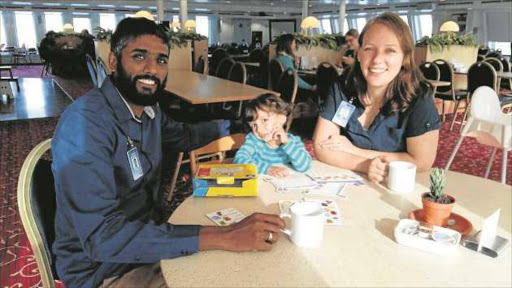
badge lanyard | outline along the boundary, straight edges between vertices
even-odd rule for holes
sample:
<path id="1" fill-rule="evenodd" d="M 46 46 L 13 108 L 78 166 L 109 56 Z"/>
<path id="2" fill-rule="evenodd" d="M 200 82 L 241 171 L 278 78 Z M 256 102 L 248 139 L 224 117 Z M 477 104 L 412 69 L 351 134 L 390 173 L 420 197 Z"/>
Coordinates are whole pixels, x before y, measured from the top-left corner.
<path id="1" fill-rule="evenodd" d="M 143 176 L 143 173 L 139 155 L 137 147 L 134 145 L 133 141 L 130 137 L 126 135 L 127 139 L 128 150 L 127 153 L 128 160 L 132 174 L 133 180 L 135 181 L 139 179 Z"/>

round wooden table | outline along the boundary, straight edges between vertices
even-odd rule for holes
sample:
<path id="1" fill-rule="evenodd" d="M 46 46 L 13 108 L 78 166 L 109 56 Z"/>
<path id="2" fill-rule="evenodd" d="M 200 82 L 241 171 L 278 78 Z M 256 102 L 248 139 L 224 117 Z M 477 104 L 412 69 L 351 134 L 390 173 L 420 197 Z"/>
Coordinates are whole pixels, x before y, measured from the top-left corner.
<path id="1" fill-rule="evenodd" d="M 428 173 L 417 174 L 416 191 L 403 195 L 392 194 L 384 187 L 371 184 L 347 189 L 347 198 L 332 197 L 340 208 L 344 224 L 340 226 L 325 226 L 323 247 L 309 249 L 296 247 L 283 233 L 272 251 L 239 253 L 223 251 L 207 251 L 176 259 L 160 261 L 168 287 L 332 287 L 351 286 L 389 287 L 393 286 L 408 287 L 424 286 L 431 287 L 469 287 L 512 286 L 511 251 L 510 246 L 499 258 L 490 258 L 459 245 L 452 254 L 440 256 L 398 244 L 394 238 L 394 229 L 401 218 L 406 218 L 409 212 L 422 207 L 420 195 L 428 189 Z M 498 233 L 509 240 L 511 236 L 511 187 L 494 181 L 454 172 L 448 172 L 445 192 L 454 196 L 457 201 L 453 211 L 471 221 L 474 227 L 474 233 L 481 228 L 483 220 L 498 208 L 502 208 Z M 277 203 L 280 199 L 301 199 L 305 195 L 293 193 L 283 194 L 277 193 L 271 184 L 260 180 L 258 198 L 226 198 L 222 199 L 188 198 L 175 212 L 170 219 L 170 223 L 213 225 L 204 214 L 226 208 L 235 208 L 246 215 L 256 212 L 280 213 Z M 328 171 L 337 169 L 315 161 L 312 168 L 316 171 Z M 320 196 L 308 196 L 312 198 L 327 198 Z"/>

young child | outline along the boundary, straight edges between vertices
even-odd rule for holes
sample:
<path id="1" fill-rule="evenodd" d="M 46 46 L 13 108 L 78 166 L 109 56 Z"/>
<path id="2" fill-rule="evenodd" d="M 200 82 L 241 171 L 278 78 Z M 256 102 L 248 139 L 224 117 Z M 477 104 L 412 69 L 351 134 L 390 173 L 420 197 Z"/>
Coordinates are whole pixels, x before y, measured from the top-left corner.
<path id="1" fill-rule="evenodd" d="M 284 131 L 284 127 L 291 112 L 290 106 L 280 98 L 272 94 L 264 94 L 248 102 L 245 108 L 244 120 L 253 132 L 247 135 L 245 142 L 235 155 L 234 159 L 234 163 L 249 163 L 256 164 L 258 169 L 258 173 L 281 178 L 288 176 L 288 168 L 281 166 L 277 166 L 277 164 L 291 164 L 297 171 L 304 172 L 311 168 L 312 158 L 306 150 L 300 138 Z"/>

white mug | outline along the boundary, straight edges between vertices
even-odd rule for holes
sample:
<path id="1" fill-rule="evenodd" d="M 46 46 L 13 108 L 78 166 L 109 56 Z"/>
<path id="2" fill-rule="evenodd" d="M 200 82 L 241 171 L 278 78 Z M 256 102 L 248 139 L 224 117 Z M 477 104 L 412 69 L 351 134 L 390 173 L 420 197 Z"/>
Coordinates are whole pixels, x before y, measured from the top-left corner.
<path id="1" fill-rule="evenodd" d="M 300 247 L 316 247 L 321 245 L 323 240 L 324 220 L 323 209 L 320 203 L 314 202 L 297 202 L 290 207 L 291 214 L 283 213 L 279 216 L 282 218 L 291 218 L 291 228 L 289 229 L 282 230 L 282 232 L 288 235 L 295 244 Z"/>
<path id="2" fill-rule="evenodd" d="M 389 163 L 389 170 L 387 186 L 391 190 L 398 193 L 407 193 L 413 191 L 415 187 L 416 165 L 412 163 L 404 161 L 393 161 Z"/>

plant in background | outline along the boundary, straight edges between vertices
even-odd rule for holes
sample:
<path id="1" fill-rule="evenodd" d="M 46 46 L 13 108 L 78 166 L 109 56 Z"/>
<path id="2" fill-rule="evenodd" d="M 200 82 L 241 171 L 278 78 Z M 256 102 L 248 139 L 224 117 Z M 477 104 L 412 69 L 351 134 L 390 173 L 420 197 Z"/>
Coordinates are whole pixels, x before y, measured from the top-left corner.
<path id="1" fill-rule="evenodd" d="M 108 42 L 110 42 L 110 39 L 112 35 L 113 31 L 109 29 L 105 29 L 101 27 L 97 27 L 96 29 L 95 27 L 95 31 L 97 31 L 95 38 L 96 39 L 101 40 L 105 40 Z"/>
<path id="2" fill-rule="evenodd" d="M 445 204 L 449 204 L 453 201 L 443 193 L 443 189 L 445 188 L 446 184 L 446 179 L 445 170 L 438 168 L 432 168 L 430 175 L 430 192 L 425 196 L 431 201 L 436 203 Z"/>
<path id="3" fill-rule="evenodd" d="M 205 40 L 208 38 L 200 34 L 193 32 L 174 32 L 169 30 L 165 30 L 169 36 L 171 49 L 176 45 L 179 47 L 187 46 L 187 40 L 191 40 L 198 41 Z"/>
<path id="4" fill-rule="evenodd" d="M 469 33 L 460 35 L 454 32 L 444 32 L 433 36 L 432 37 L 426 36 L 422 38 L 416 42 L 416 46 L 429 46 L 432 52 L 437 52 L 442 50 L 444 46 L 452 45 L 473 46 L 478 46 L 477 42 L 474 36 Z"/>
<path id="5" fill-rule="evenodd" d="M 336 50 L 342 47 L 344 43 L 344 36 L 341 34 L 328 34 L 310 35 L 306 35 L 299 33 L 294 34 L 294 35 L 297 46 L 305 46 L 307 50 L 312 47 L 319 46 L 327 49 Z M 272 42 L 272 44 L 276 44 L 280 36 L 276 36 Z"/>

